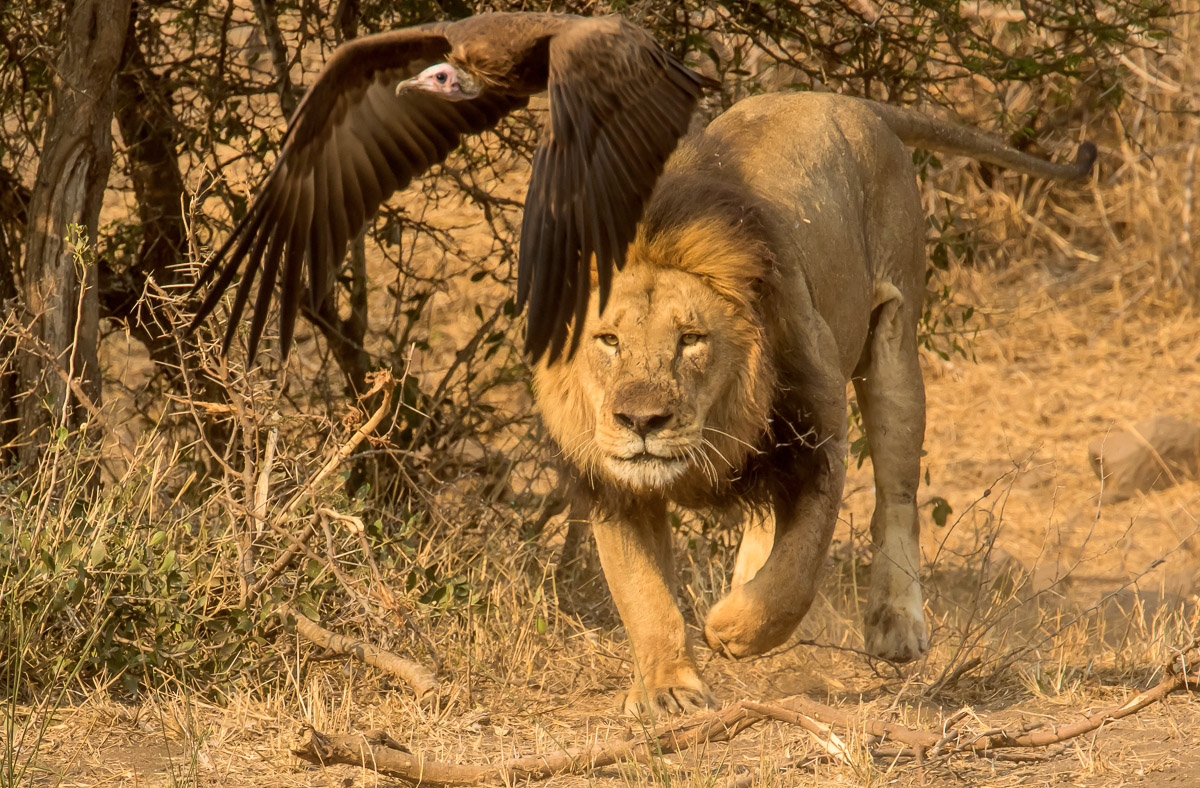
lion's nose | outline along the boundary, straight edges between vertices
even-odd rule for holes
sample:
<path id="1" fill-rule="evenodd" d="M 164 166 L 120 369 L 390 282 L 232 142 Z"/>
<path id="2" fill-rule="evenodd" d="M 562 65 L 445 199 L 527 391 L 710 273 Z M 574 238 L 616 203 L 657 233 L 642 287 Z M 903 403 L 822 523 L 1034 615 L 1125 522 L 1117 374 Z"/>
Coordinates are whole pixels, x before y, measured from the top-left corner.
<path id="1" fill-rule="evenodd" d="M 627 413 L 614 411 L 613 416 L 616 423 L 644 438 L 653 432 L 661 429 L 669 425 L 673 418 L 672 413 L 657 412 Z"/>

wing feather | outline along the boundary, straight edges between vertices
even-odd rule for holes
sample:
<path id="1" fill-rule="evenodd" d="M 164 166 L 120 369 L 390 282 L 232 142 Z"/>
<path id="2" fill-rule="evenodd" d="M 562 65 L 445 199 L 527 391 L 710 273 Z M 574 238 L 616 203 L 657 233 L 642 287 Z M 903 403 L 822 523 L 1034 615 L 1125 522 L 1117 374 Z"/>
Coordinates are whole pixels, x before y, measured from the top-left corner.
<path id="1" fill-rule="evenodd" d="M 311 173 L 299 182 L 299 198 L 296 214 L 296 220 L 289 235 L 281 290 L 279 323 L 280 327 L 279 342 L 282 347 L 289 347 L 294 334 L 295 322 L 301 300 L 300 292 L 305 258 L 314 209 L 314 178 Z"/>
<path id="2" fill-rule="evenodd" d="M 321 270 L 313 273 L 320 276 L 317 286 L 312 295 L 314 308 L 323 304 L 339 263 L 345 256 L 349 235 L 347 211 L 347 200 L 343 190 L 345 179 L 343 175 L 343 150 L 341 146 L 341 129 L 333 128 L 326 152 L 326 186 L 328 197 L 326 219 L 330 222 L 331 258 L 322 261 Z"/>
<path id="3" fill-rule="evenodd" d="M 326 275 L 330 268 L 335 265 L 333 247 L 332 222 L 329 216 L 330 207 L 328 182 L 329 178 L 327 158 L 336 157 L 336 149 L 326 148 L 322 150 L 312 176 L 313 187 L 313 220 L 311 226 L 312 237 L 307 252 L 309 279 L 309 299 L 314 306 L 323 303 L 328 287 Z"/>
<path id="4" fill-rule="evenodd" d="M 621 268 L 644 207 L 667 160 L 685 130 L 706 81 L 663 51 L 648 34 L 619 18 L 580 19 L 555 34 L 548 48 L 549 130 L 541 144 L 554 153 L 535 157 L 530 189 L 539 199 L 527 200 L 524 227 L 561 221 L 570 231 L 522 237 L 518 304 L 530 303 L 525 350 L 535 362 L 545 354 L 552 364 L 566 345 L 567 332 L 574 331 L 570 352 L 577 348 L 590 294 L 590 259 L 581 256 L 585 251 L 594 256 L 602 309 L 607 300 L 614 268 Z M 537 248 L 544 243 L 567 244 L 550 249 Z"/>
<path id="5" fill-rule="evenodd" d="M 517 309 L 523 309 L 531 296 L 531 287 L 535 265 L 534 258 L 542 247 L 533 239 L 540 230 L 540 225 L 546 212 L 543 206 L 543 188 L 539 185 L 541 181 L 531 179 L 531 185 L 526 195 L 521 228 L 521 245 L 518 257 L 518 274 Z M 544 146 L 539 146 L 535 151 L 532 166 L 532 172 L 540 173 L 548 166 L 544 161 L 550 150 Z"/>
<path id="6" fill-rule="evenodd" d="M 252 361 L 255 356 L 269 310 L 278 268 L 281 260 L 286 240 L 296 220 L 296 207 L 300 194 L 300 190 L 291 190 L 287 196 L 287 200 L 280 217 L 280 224 L 273 233 L 262 232 L 261 236 L 269 238 L 262 271 L 262 276 L 251 322 L 247 356 Z M 286 228 L 282 232 L 278 231 L 280 227 Z"/>
<path id="7" fill-rule="evenodd" d="M 238 322 L 251 291 L 258 271 L 258 266 L 248 269 L 240 282 L 230 309 L 230 321 L 226 331 L 222 346 L 222 353 L 227 353 L 235 335 Z M 260 259 L 270 234 L 266 228 L 262 228 L 254 237 L 254 242 L 250 248 L 249 254 L 256 259 Z"/>

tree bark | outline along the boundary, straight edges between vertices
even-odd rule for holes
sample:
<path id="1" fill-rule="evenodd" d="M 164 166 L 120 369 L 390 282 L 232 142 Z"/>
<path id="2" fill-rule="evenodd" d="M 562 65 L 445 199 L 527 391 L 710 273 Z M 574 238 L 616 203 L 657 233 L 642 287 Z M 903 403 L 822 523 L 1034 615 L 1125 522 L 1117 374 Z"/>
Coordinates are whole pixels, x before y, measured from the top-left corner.
<path id="1" fill-rule="evenodd" d="M 252 4 L 262 26 L 262 31 L 271 55 L 271 61 L 276 73 L 276 87 L 284 117 L 291 119 L 300 98 L 290 80 L 287 50 L 278 23 L 278 12 L 274 0 L 252 0 Z"/>
<path id="2" fill-rule="evenodd" d="M 122 54 L 132 0 L 77 0 L 67 19 L 63 46 L 56 63 L 49 116 L 30 203 L 23 287 L 25 306 L 35 319 L 34 332 L 79 382 L 91 401 L 99 403 L 100 379 L 97 355 L 99 324 L 96 265 L 90 254 L 78 255 L 74 237 L 87 244 L 96 243 L 99 213 L 112 159 L 113 78 Z M 21 388 L 25 396 L 20 408 L 23 462 L 35 463 L 50 419 L 65 416 L 76 422 L 82 417 L 72 406 L 70 388 L 46 368 L 50 365 L 36 355 L 27 351 L 20 362 Z"/>

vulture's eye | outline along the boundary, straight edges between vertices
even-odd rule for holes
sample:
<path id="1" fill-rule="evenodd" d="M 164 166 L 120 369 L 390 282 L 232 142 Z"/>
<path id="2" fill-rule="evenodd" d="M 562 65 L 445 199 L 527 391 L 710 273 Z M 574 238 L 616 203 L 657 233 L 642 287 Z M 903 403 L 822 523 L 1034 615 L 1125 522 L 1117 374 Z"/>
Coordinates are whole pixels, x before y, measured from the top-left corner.
<path id="1" fill-rule="evenodd" d="M 609 333 L 599 334 L 596 338 L 603 344 L 610 347 L 616 347 L 619 343 L 619 339 L 615 334 Z"/>
<path id="2" fill-rule="evenodd" d="M 704 335 L 694 332 L 689 332 L 683 334 L 680 338 L 681 345 L 686 346 L 691 346 L 700 342 L 704 337 Z"/>
<path id="3" fill-rule="evenodd" d="M 435 80 L 439 83 L 444 84 L 449 76 L 444 72 L 440 72 L 435 75 Z"/>

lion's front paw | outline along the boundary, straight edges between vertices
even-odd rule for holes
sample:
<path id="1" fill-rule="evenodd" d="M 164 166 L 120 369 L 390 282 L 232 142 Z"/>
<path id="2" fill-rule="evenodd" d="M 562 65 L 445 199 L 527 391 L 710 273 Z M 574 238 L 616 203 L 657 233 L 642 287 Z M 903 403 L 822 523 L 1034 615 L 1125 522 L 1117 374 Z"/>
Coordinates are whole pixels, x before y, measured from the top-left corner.
<path id="1" fill-rule="evenodd" d="M 690 713 L 720 705 L 702 680 L 698 687 L 681 685 L 652 687 L 643 685 L 639 682 L 617 698 L 625 715 L 641 718 L 653 718 L 669 715 Z"/>
<path id="2" fill-rule="evenodd" d="M 923 614 L 920 606 L 901 606 L 889 603 L 884 603 L 869 607 L 864 618 L 866 650 L 871 654 L 899 663 L 909 662 L 923 655 L 929 649 Z"/>
<path id="3" fill-rule="evenodd" d="M 669 659 L 652 663 L 643 672 L 635 676 L 633 686 L 617 698 L 619 705 L 626 714 L 637 717 L 650 717 L 691 712 L 718 705 L 706 682 L 702 679 L 690 657 L 686 659 Z"/>
<path id="4" fill-rule="evenodd" d="M 785 642 L 791 634 L 802 615 L 790 615 L 786 608 L 774 606 L 747 590 L 753 587 L 751 583 L 734 589 L 728 595 L 717 602 L 710 611 L 705 624 L 705 637 L 708 644 L 713 650 L 735 658 L 743 658 L 760 654 Z"/>

